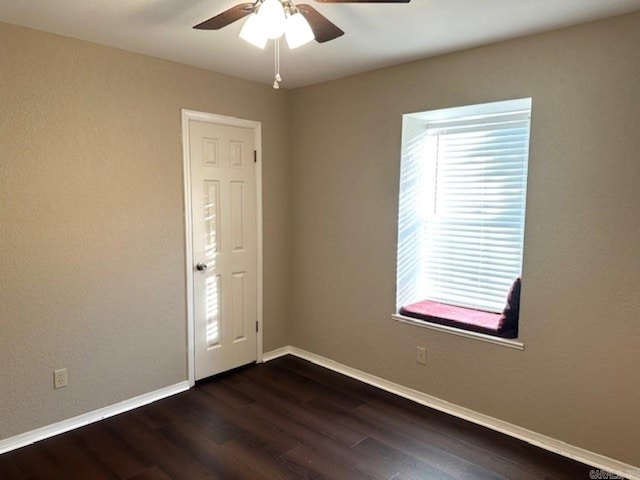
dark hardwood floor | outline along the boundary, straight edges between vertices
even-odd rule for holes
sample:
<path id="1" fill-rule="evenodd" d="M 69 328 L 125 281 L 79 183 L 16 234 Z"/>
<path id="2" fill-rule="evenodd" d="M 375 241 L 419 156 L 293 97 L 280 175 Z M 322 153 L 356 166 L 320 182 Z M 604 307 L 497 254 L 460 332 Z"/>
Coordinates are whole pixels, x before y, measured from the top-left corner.
<path id="1" fill-rule="evenodd" d="M 46 479 L 51 480 L 115 479 L 146 480 L 255 479 L 473 479 L 588 479 L 590 468 L 503 435 L 419 405 L 297 358 L 288 356 L 265 364 L 250 366 L 201 384 L 189 391 L 129 412 L 0 456 L 0 480 Z"/>

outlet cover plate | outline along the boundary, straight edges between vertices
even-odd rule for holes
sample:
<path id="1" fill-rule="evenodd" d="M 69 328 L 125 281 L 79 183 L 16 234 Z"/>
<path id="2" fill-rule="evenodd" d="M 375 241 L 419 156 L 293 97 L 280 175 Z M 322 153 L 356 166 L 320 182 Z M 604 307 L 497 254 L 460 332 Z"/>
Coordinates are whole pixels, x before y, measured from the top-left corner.
<path id="1" fill-rule="evenodd" d="M 68 383 L 67 370 L 65 367 L 65 369 L 61 369 L 57 370 L 54 371 L 54 389 L 58 389 L 62 388 L 67 387 Z"/>
<path id="2" fill-rule="evenodd" d="M 416 359 L 417 363 L 422 365 L 426 365 L 426 348 L 418 345 L 417 350 L 417 355 Z"/>

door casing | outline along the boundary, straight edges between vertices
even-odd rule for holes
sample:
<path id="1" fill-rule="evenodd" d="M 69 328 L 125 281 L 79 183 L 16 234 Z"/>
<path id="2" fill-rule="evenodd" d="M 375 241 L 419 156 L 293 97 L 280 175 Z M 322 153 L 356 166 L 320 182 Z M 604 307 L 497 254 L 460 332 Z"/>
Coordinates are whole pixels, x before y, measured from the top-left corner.
<path id="1" fill-rule="evenodd" d="M 193 233 L 192 214 L 191 161 L 189 145 L 190 120 L 253 129 L 255 138 L 256 161 L 255 179 L 256 183 L 257 257 L 257 319 L 258 323 L 256 361 L 259 363 L 263 361 L 263 221 L 262 198 L 262 161 L 261 122 L 184 109 L 182 109 L 183 180 L 184 191 L 186 291 L 188 372 L 188 380 L 190 388 L 195 385 L 195 337 L 194 294 L 194 277 Z"/>

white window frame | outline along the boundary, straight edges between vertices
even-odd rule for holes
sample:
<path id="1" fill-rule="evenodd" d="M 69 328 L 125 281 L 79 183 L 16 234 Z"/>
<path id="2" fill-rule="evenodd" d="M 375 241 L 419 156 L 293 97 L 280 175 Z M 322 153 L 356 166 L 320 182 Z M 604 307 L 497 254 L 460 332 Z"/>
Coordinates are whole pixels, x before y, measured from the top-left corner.
<path id="1" fill-rule="evenodd" d="M 519 99 L 443 109 L 425 112 L 412 113 L 403 115 L 403 123 L 402 162 L 410 165 L 416 163 L 415 158 L 409 159 L 413 155 L 418 155 L 423 158 L 420 162 L 428 161 L 416 146 L 426 144 L 426 139 L 425 135 L 429 128 L 440 128 L 450 122 L 457 122 L 461 119 L 477 116 L 508 115 L 513 115 L 518 118 L 529 118 L 532 102 L 531 98 Z M 400 315 L 397 312 L 401 306 L 411 303 L 407 298 L 412 294 L 401 291 L 402 286 L 419 280 L 403 260 L 400 255 L 423 255 L 412 251 L 409 247 L 409 253 L 404 252 L 401 242 L 407 243 L 407 239 L 400 235 L 401 224 L 399 225 L 396 311 L 392 316 L 396 320 L 468 337 L 477 338 L 493 343 L 502 344 L 520 349 L 525 348 L 522 343 L 516 341 L 456 328 L 427 322 Z M 430 177 L 421 175 L 421 183 Z M 524 202 L 526 202 L 526 184 L 525 182 Z M 463 308 L 469 308 L 469 305 L 459 305 Z M 428 165 L 420 168 L 429 169 Z M 423 183 L 415 186 L 421 188 Z M 521 255 L 523 248 L 523 243 L 521 243 Z M 408 174 L 403 169 L 403 175 Z M 415 270 L 420 271 L 419 265 Z M 433 174 L 430 178 L 436 179 Z M 413 263 L 418 263 L 412 258 Z M 401 190 L 401 196 L 405 193 Z"/>

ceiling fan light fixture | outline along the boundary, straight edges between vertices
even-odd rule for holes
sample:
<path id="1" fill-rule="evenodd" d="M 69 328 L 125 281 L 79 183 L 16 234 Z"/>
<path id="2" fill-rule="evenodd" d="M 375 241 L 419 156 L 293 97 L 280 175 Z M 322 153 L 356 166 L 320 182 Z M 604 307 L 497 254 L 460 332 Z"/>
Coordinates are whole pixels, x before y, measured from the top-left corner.
<path id="1" fill-rule="evenodd" d="M 280 0 L 264 0 L 260 5 L 257 14 L 257 16 L 260 21 L 262 30 L 268 39 L 275 39 L 280 37 L 284 34 L 286 17 L 284 8 Z"/>
<path id="2" fill-rule="evenodd" d="M 285 36 L 290 49 L 294 49 L 306 44 L 313 40 L 315 38 L 312 30 L 308 22 L 300 12 L 297 11 L 288 17 L 285 24 Z"/>
<path id="3" fill-rule="evenodd" d="M 265 48 L 268 39 L 266 35 L 261 21 L 256 13 L 252 13 L 247 19 L 242 28 L 239 35 L 242 39 L 261 49 Z"/>

